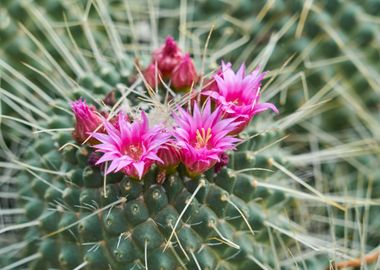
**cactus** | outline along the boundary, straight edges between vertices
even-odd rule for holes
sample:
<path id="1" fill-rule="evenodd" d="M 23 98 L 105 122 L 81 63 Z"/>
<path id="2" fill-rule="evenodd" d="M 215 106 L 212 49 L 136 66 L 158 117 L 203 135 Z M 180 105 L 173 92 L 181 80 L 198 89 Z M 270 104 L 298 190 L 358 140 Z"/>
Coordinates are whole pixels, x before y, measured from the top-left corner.
<path id="1" fill-rule="evenodd" d="M 7 169 L 3 175 L 12 175 L 9 187 L 12 198 L 17 198 L 17 206 L 9 213 L 22 213 L 17 219 L 11 217 L 0 233 L 7 236 L 5 243 L 21 240 L 1 249 L 7 255 L 1 257 L 0 264 L 5 269 L 24 267 L 35 269 L 137 269 L 295 269 L 325 269 L 330 261 L 365 254 L 378 245 L 376 214 L 378 209 L 376 164 L 377 142 L 371 139 L 378 127 L 372 112 L 376 103 L 367 87 L 372 75 L 350 75 L 362 65 L 358 59 L 328 65 L 322 70 L 309 69 L 305 51 L 315 45 L 314 41 L 323 40 L 313 51 L 317 59 L 336 56 L 342 51 L 346 57 L 353 57 L 347 46 L 327 40 L 326 33 L 336 38 L 330 28 L 336 22 L 326 17 L 328 12 L 340 14 L 339 25 L 347 34 L 358 9 L 355 3 L 342 7 L 331 2 L 317 2 L 304 23 L 298 22 L 306 36 L 296 39 L 291 38 L 297 30 L 297 22 L 289 15 L 302 13 L 303 5 L 289 5 L 291 10 L 281 8 L 282 1 L 271 7 L 258 26 L 248 30 L 234 20 L 222 21 L 211 35 L 205 56 L 201 53 L 205 46 L 209 29 L 201 28 L 195 30 L 196 40 L 184 39 L 183 30 L 179 36 L 191 51 L 202 80 L 207 80 L 214 71 L 220 58 L 228 59 L 235 63 L 246 62 L 251 71 L 256 64 L 266 65 L 271 71 L 264 85 L 262 98 L 276 100 L 281 113 L 276 119 L 268 113 L 258 117 L 238 135 L 243 141 L 236 150 L 228 152 L 228 165 L 216 171 L 212 168 L 197 177 L 190 177 L 183 164 L 170 173 L 164 174 L 159 166 L 153 166 L 140 181 L 121 173 L 105 174 L 103 169 L 92 162 L 94 148 L 74 142 L 71 135 L 74 124 L 68 101 L 82 97 L 102 111 L 113 112 L 114 99 L 120 100 L 131 115 L 136 115 L 136 108 L 147 111 L 150 117 L 171 114 L 173 109 L 167 101 L 169 95 L 175 105 L 190 101 L 187 89 L 170 89 L 151 78 L 154 83 L 149 82 L 147 74 L 151 50 L 144 48 L 144 38 L 124 33 L 111 22 L 120 19 L 119 10 L 104 6 L 103 1 L 95 1 L 100 15 L 92 14 L 99 21 L 107 21 L 97 29 L 92 29 L 100 55 L 96 52 L 82 31 L 73 34 L 81 49 L 69 42 L 71 37 L 58 30 L 47 32 L 41 18 L 25 16 L 27 28 L 37 36 L 37 44 L 48 50 L 49 56 L 41 51 L 41 59 L 30 64 L 40 70 L 32 76 L 22 67 L 12 69 L 2 62 L 3 74 L 9 78 L 3 88 L 11 93 L 14 86 L 17 90 L 16 94 L 25 100 L 31 99 L 35 104 L 17 103 L 21 109 L 8 108 L 27 120 L 13 127 L 14 119 L 4 118 L 13 129 L 3 131 L 9 140 L 1 149 L 9 161 L 0 164 Z M 194 19 L 208 18 L 210 9 L 219 12 L 223 9 L 235 18 L 242 19 L 247 11 L 264 9 L 251 7 L 254 1 L 242 1 L 231 9 L 229 4 L 205 0 L 202 5 L 194 5 Z M 153 34 L 151 49 L 155 49 L 166 33 L 174 34 L 179 20 L 182 28 L 184 12 L 182 4 L 179 17 L 162 15 L 157 22 L 163 26 L 158 37 Z M 363 85 L 362 104 L 353 98 L 354 93 L 344 94 L 344 86 Z M 228 50 L 227 43 L 238 44 L 245 39 L 248 45 L 242 46 L 242 53 Z M 282 65 L 294 52 L 301 52 L 300 56 L 285 66 L 291 71 L 282 73 Z M 135 22 L 145 25 L 147 14 L 140 10 L 134 13 Z M 369 46 L 371 27 L 358 41 L 361 46 Z M 161 84 L 157 95 L 148 95 L 146 82 L 155 90 L 155 84 Z M 286 34 L 278 40 L 270 40 L 269 35 L 285 29 Z M 355 117 L 342 100 L 354 105 L 359 112 L 359 118 Z M 304 75 L 308 87 L 290 86 Z M 368 217 L 368 231 L 354 228 L 366 222 L 362 215 Z M 338 139 L 334 131 L 345 129 L 344 137 Z M 342 83 L 336 79 L 335 74 L 344 74 L 346 80 Z M 177 77 L 179 88 L 189 81 Z M 154 6 L 150 0 L 150 16 L 154 19 Z M 142 30 L 129 25 L 134 32 L 143 36 Z M 358 248 L 359 241 L 366 241 L 368 247 Z M 267 29 L 260 38 L 255 35 L 262 29 Z M 123 47 L 123 43 L 133 46 L 131 51 Z M 57 47 L 56 38 L 62 41 L 63 47 Z M 329 106 L 340 108 L 325 113 Z M 349 182 L 349 188 L 344 187 L 343 178 Z M 342 115 L 348 119 L 336 124 Z M 258 44 L 253 52 L 251 44 Z M 184 91 L 173 95 L 173 90 Z M 30 129 L 38 132 L 30 135 Z"/>

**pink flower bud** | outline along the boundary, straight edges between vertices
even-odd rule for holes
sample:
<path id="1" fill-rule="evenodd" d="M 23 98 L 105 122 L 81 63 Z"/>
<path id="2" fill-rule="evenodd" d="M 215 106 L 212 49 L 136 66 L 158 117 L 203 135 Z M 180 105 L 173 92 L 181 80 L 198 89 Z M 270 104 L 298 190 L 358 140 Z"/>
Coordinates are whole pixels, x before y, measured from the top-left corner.
<path id="1" fill-rule="evenodd" d="M 162 161 L 164 163 L 158 162 L 157 163 L 158 167 L 169 172 L 169 173 L 173 170 L 179 165 L 180 161 L 180 156 L 179 149 L 175 146 L 173 142 L 168 142 L 159 149 L 157 155 Z"/>
<path id="2" fill-rule="evenodd" d="M 214 169 L 215 173 L 219 173 L 223 167 L 224 167 L 228 164 L 229 160 L 229 156 L 225 153 L 222 153 L 220 156 L 220 161 L 216 163 Z"/>
<path id="3" fill-rule="evenodd" d="M 198 79 L 198 76 L 194 65 L 192 59 L 191 59 L 189 54 L 186 54 L 181 60 L 180 62 L 173 71 L 171 79 L 173 87 L 178 90 L 186 90 L 196 83 Z"/>
<path id="4" fill-rule="evenodd" d="M 82 143 L 87 140 L 90 136 L 90 134 L 96 130 L 100 133 L 104 133 L 104 129 L 101 124 L 103 123 L 102 119 L 97 112 L 96 108 L 93 106 L 88 106 L 84 100 L 80 99 L 71 103 L 71 108 L 74 113 L 76 121 L 75 128 L 72 134 L 73 138 L 79 143 Z M 99 142 L 98 140 L 92 137 L 87 141 L 88 144 L 93 145 Z"/>
<path id="5" fill-rule="evenodd" d="M 152 59 L 152 63 L 157 63 L 158 67 L 162 73 L 163 77 L 165 77 L 166 78 L 170 76 L 173 71 L 173 69 L 177 66 L 180 61 L 182 57 L 182 53 L 181 51 L 174 40 L 170 35 L 166 39 L 165 44 L 163 45 L 153 53 Z"/>
<path id="6" fill-rule="evenodd" d="M 157 66 L 153 63 L 152 63 L 143 71 L 143 75 L 147 83 L 150 87 L 154 89 L 161 84 L 160 76 L 161 77 L 163 76 Z"/>

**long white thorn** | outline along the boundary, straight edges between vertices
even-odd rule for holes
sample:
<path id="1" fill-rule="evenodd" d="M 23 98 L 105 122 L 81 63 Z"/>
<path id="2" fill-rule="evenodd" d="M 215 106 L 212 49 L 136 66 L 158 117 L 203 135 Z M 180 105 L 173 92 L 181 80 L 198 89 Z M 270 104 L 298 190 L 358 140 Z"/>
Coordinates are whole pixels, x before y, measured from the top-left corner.
<path id="1" fill-rule="evenodd" d="M 198 270 L 202 270 L 202 269 L 193 251 L 190 251 L 190 252 L 195 263 L 198 269 Z"/>
<path id="2" fill-rule="evenodd" d="M 226 201 L 233 206 L 239 213 L 243 219 L 250 231 L 253 236 L 256 234 L 254 232 L 246 217 L 242 211 L 236 204 L 229 199 Z"/>
<path id="3" fill-rule="evenodd" d="M 249 259 L 256 263 L 256 264 L 264 270 L 269 270 L 271 269 L 266 266 L 256 258 L 254 256 L 250 255 L 246 257 L 248 257 L 248 259 Z"/>
<path id="4" fill-rule="evenodd" d="M 65 45 L 65 44 L 59 36 L 54 30 L 51 25 L 47 20 L 45 16 L 41 12 L 41 11 L 32 4 L 28 4 L 27 9 L 35 20 L 40 23 L 42 27 L 46 32 L 46 36 L 49 40 L 55 46 L 62 56 L 63 58 L 76 74 L 79 78 L 84 72 L 82 68 L 78 63 L 75 58 L 71 53 L 69 49 Z"/>
<path id="5" fill-rule="evenodd" d="M 25 213 L 25 209 L 23 208 L 12 208 L 10 209 L 0 209 L 0 216 L 7 215 L 16 215 L 23 214 Z"/>
<path id="6" fill-rule="evenodd" d="M 50 181 L 44 179 L 40 176 L 32 171 L 28 169 L 25 169 L 39 180 L 50 187 L 54 189 L 62 194 L 65 192 L 51 183 L 50 182 Z"/>
<path id="7" fill-rule="evenodd" d="M 18 242 L 7 246 L 0 249 L 0 255 L 2 255 L 15 250 L 19 250 L 25 247 L 28 243 L 27 241 L 22 241 L 24 242 Z"/>
<path id="8" fill-rule="evenodd" d="M 0 234 L 10 231 L 18 230 L 21 229 L 36 226 L 39 224 L 39 220 L 36 220 L 32 221 L 25 223 L 13 225 L 8 226 L 4 228 L 0 229 Z"/>
<path id="9" fill-rule="evenodd" d="M 171 227 L 174 232 L 174 235 L 181 250 L 185 256 L 188 261 L 190 261 L 190 259 L 186 252 L 186 251 L 182 245 L 179 238 L 177 234 L 173 229 L 174 228 L 172 224 L 170 224 Z"/>
<path id="10" fill-rule="evenodd" d="M 212 227 L 216 232 L 221 239 L 224 240 L 221 242 L 225 243 L 233 248 L 240 250 L 240 246 L 237 244 L 228 239 L 219 231 L 215 225 L 212 226 Z"/>
<path id="11" fill-rule="evenodd" d="M 326 203 L 331 205 L 341 210 L 346 211 L 346 208 L 342 206 L 334 201 L 327 197 L 323 194 L 301 179 L 297 176 L 295 175 L 283 166 L 275 161 L 274 159 L 270 159 L 270 163 L 287 175 L 292 179 L 303 186 L 316 195 L 323 199 Z"/>
<path id="12" fill-rule="evenodd" d="M 148 270 L 148 256 L 147 252 L 148 242 L 149 241 L 145 240 L 144 245 L 144 255 L 145 269 Z"/>
<path id="13" fill-rule="evenodd" d="M 63 172 L 54 171 L 46 169 L 33 166 L 16 160 L 11 160 L 15 163 L 20 166 L 21 166 L 22 169 L 26 169 L 26 170 L 30 169 L 31 171 L 35 171 L 44 172 L 49 174 L 62 176 L 66 176 L 66 174 L 67 173 Z M 20 167 L 19 168 L 20 170 Z"/>
<path id="14" fill-rule="evenodd" d="M 88 262 L 86 262 L 86 261 L 82 263 L 73 269 L 74 270 L 78 270 L 82 269 L 87 266 Z"/>

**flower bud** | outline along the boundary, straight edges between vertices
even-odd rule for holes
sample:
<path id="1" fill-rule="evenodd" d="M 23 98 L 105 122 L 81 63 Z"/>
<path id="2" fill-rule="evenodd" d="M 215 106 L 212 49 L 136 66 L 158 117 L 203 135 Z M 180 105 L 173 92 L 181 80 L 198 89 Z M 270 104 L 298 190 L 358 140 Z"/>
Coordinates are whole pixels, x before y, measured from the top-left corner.
<path id="1" fill-rule="evenodd" d="M 225 153 L 222 153 L 220 156 L 220 161 L 216 163 L 214 169 L 215 173 L 219 173 L 223 167 L 224 167 L 228 164 L 229 160 L 229 156 Z"/>
<path id="2" fill-rule="evenodd" d="M 171 80 L 172 84 L 173 87 L 178 90 L 187 90 L 198 81 L 198 76 L 194 65 L 192 60 L 189 55 L 190 54 L 186 54 L 181 60 L 179 64 L 177 65 L 172 74 Z"/>
<path id="3" fill-rule="evenodd" d="M 161 84 L 161 82 L 160 78 L 162 75 L 160 71 L 157 66 L 153 63 L 152 63 L 143 71 L 143 75 L 147 83 L 150 87 L 154 89 Z"/>
<path id="4" fill-rule="evenodd" d="M 159 70 L 161 71 L 164 78 L 170 77 L 174 69 L 178 64 L 181 60 L 182 56 L 182 52 L 181 51 L 174 40 L 170 35 L 166 39 L 165 44 L 163 45 L 153 53 L 152 62 L 153 63 L 157 63 Z"/>
<path id="5" fill-rule="evenodd" d="M 90 137 L 90 133 L 94 132 L 96 130 L 100 133 L 104 132 L 104 128 L 102 127 L 102 123 L 103 123 L 102 119 L 97 112 L 96 108 L 93 106 L 88 106 L 84 100 L 80 99 L 71 103 L 71 108 L 74 113 L 76 121 L 75 128 L 72 134 L 73 138 L 79 143 L 82 143 L 88 139 L 87 143 L 91 145 L 98 143 L 97 139 Z"/>
<path id="6" fill-rule="evenodd" d="M 159 149 L 157 155 L 163 162 L 164 163 L 157 162 L 158 167 L 169 172 L 169 173 L 173 170 L 179 165 L 180 161 L 180 156 L 179 149 L 172 143 L 174 142 L 168 142 Z"/>

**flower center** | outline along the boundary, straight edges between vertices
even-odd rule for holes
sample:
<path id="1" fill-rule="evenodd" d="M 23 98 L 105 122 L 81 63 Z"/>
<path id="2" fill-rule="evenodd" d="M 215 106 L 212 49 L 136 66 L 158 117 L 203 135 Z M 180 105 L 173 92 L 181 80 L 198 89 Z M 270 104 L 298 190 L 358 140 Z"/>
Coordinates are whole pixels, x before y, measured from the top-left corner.
<path id="1" fill-rule="evenodd" d="M 196 143 L 195 145 L 197 149 L 205 147 L 208 148 L 208 143 L 212 136 L 211 132 L 211 128 L 208 128 L 206 132 L 204 128 L 200 128 L 202 129 L 197 129 L 196 134 Z"/>
<path id="2" fill-rule="evenodd" d="M 143 153 L 143 147 L 142 149 L 141 145 L 137 145 L 131 144 L 126 147 L 124 151 L 124 154 L 127 155 L 136 161 L 138 161 L 140 160 Z"/>

